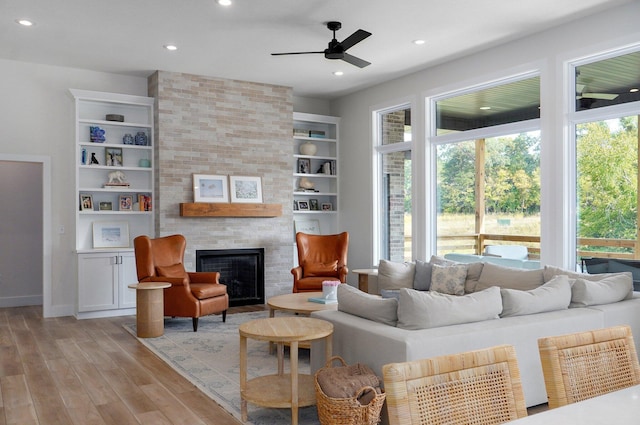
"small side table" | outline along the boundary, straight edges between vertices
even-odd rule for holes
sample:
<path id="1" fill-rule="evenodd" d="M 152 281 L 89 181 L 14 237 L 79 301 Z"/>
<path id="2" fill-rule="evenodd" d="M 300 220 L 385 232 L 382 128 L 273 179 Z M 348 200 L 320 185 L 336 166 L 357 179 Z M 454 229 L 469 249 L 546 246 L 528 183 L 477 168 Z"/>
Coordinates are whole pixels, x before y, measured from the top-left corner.
<path id="1" fill-rule="evenodd" d="M 165 282 L 140 282 L 142 283 L 128 285 L 129 288 L 136 289 L 136 318 L 137 336 L 140 338 L 150 338 L 162 336 L 164 332 L 164 318 L 163 289 L 170 287 L 172 284 Z"/>
<path id="2" fill-rule="evenodd" d="M 353 272 L 358 274 L 358 289 L 364 292 L 368 292 L 368 279 L 369 275 L 378 275 L 378 269 L 354 269 Z"/>
<path id="3" fill-rule="evenodd" d="M 304 317 L 278 317 L 253 320 L 242 324 L 239 328 L 240 340 L 240 378 L 241 412 L 242 422 L 247 422 L 247 402 L 270 408 L 291 408 L 292 425 L 298 425 L 298 413 L 299 407 L 316 405 L 315 385 L 312 375 L 298 373 L 298 342 L 303 341 L 309 341 L 325 338 L 326 359 L 330 358 L 332 351 L 332 340 L 333 326 L 330 322 L 319 319 Z M 278 362 L 278 373 L 274 375 L 262 376 L 247 381 L 247 338 L 265 341 L 272 341 L 277 344 Z M 290 373 L 284 374 L 284 343 L 290 343 Z"/>

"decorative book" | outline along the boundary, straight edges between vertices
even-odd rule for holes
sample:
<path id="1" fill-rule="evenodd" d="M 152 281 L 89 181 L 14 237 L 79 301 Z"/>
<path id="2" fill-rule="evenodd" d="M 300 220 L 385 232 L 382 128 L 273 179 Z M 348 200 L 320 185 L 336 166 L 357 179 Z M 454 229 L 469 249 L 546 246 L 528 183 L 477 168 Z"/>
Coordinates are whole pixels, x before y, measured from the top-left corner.
<path id="1" fill-rule="evenodd" d="M 322 297 L 310 297 L 308 300 L 308 301 L 322 304 L 332 304 L 337 303 L 337 299 L 326 299 Z"/>

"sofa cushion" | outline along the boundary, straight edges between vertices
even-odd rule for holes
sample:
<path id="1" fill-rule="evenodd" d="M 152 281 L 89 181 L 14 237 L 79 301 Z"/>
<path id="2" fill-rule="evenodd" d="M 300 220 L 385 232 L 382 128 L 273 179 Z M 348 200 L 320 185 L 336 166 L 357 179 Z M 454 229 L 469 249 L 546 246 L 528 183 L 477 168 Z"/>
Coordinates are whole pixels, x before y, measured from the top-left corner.
<path id="1" fill-rule="evenodd" d="M 608 304 L 618 302 L 633 296 L 633 281 L 630 273 L 618 273 L 611 274 L 597 281 L 589 280 L 580 277 L 575 279 L 572 285 L 571 307 L 584 307 L 594 305 Z"/>
<path id="2" fill-rule="evenodd" d="M 415 263 L 404 263 L 388 261 L 383 259 L 379 261 L 378 272 L 378 284 L 379 290 L 388 289 L 412 288 L 413 286 L 415 270 Z"/>
<path id="3" fill-rule="evenodd" d="M 502 310 L 502 301 L 499 288 L 493 287 L 485 290 L 461 296 L 443 294 L 433 291 L 418 291 L 410 289 L 401 289 L 397 312 L 398 316 L 398 327 L 411 330 L 433 328 L 438 327 L 493 319 L 497 319 Z"/>
<path id="4" fill-rule="evenodd" d="M 338 262 L 336 259 L 335 261 L 323 263 L 311 262 L 305 261 L 303 265 L 303 277 L 337 277 L 337 266 Z"/>
<path id="5" fill-rule="evenodd" d="M 557 275 L 564 275 L 568 276 L 573 291 L 574 280 L 579 278 L 586 281 L 597 282 L 610 277 L 620 277 L 621 279 L 615 281 L 621 282 L 625 285 L 624 289 L 618 288 L 621 291 L 626 291 L 627 279 L 631 279 L 631 290 L 629 291 L 624 299 L 630 299 L 633 295 L 633 277 L 631 272 L 601 273 L 596 274 L 580 273 L 552 266 L 545 266 L 544 271 L 544 278 L 546 282 Z M 578 294 L 579 299 L 583 294 Z M 573 305 L 569 306 L 573 308 Z"/>
<path id="6" fill-rule="evenodd" d="M 413 289 L 426 291 L 430 289 L 432 274 L 432 268 L 433 264 L 444 265 L 453 265 L 458 263 L 433 255 L 428 263 L 420 260 L 415 260 L 415 272 L 413 285 Z"/>
<path id="7" fill-rule="evenodd" d="M 515 268 L 501 266 L 489 263 L 485 263 L 475 289 L 476 291 L 486 289 L 492 286 L 497 286 L 501 288 L 525 290 L 530 290 L 541 286 L 544 282 L 542 269 L 530 270 Z"/>
<path id="8" fill-rule="evenodd" d="M 397 312 L 398 300 L 394 298 L 389 298 L 385 299 L 374 295 L 368 294 L 353 287 L 347 284 L 338 285 L 337 297 L 338 301 L 338 310 L 357 316 L 377 322 L 392 326 L 396 326 L 397 322 Z"/>
<path id="9" fill-rule="evenodd" d="M 467 264 L 448 265 L 444 266 L 433 263 L 432 268 L 431 284 L 429 290 L 452 295 L 464 295 L 465 286 L 465 282 L 467 275 Z"/>
<path id="10" fill-rule="evenodd" d="M 539 287 L 531 290 L 526 291 L 506 288 L 501 288 L 501 292 L 503 308 L 501 317 L 515 316 L 531 314 L 567 309 L 571 301 L 572 294 L 568 276 L 560 275 Z"/>
<path id="11" fill-rule="evenodd" d="M 156 274 L 161 277 L 182 278 L 188 278 L 188 275 L 182 263 L 172 265 L 168 266 L 156 266 Z"/>
<path id="12" fill-rule="evenodd" d="M 400 290 L 381 290 L 380 293 L 381 297 L 386 299 L 387 298 L 392 298 L 399 299 L 399 296 Z"/>

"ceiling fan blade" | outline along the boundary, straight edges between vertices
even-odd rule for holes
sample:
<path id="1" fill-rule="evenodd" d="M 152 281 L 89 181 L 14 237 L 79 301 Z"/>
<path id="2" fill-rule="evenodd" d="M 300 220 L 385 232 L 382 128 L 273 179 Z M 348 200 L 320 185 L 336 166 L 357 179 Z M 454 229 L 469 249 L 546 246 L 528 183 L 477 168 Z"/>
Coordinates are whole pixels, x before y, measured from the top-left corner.
<path id="1" fill-rule="evenodd" d="M 373 34 L 372 33 L 359 29 L 344 40 L 340 43 L 345 51 L 354 45 L 360 42 Z"/>
<path id="2" fill-rule="evenodd" d="M 371 63 L 347 53 L 344 53 L 344 55 L 342 59 L 343 60 L 351 64 L 360 68 L 363 68 L 371 64 Z"/>
<path id="3" fill-rule="evenodd" d="M 324 53 L 324 51 L 311 51 L 307 52 L 297 52 L 279 53 L 272 53 L 270 54 L 276 56 L 279 55 L 292 55 L 311 54 L 317 54 Z"/>
<path id="4" fill-rule="evenodd" d="M 612 100 L 616 99 L 619 95 L 618 94 L 598 93 L 582 93 L 582 98 L 588 98 L 606 100 Z"/>

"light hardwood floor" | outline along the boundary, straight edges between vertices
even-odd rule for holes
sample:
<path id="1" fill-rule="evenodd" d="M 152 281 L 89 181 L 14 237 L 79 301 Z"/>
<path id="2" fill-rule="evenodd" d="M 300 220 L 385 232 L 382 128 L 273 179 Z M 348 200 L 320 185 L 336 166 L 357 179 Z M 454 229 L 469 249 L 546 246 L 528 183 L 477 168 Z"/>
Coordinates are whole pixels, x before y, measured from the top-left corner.
<path id="1" fill-rule="evenodd" d="M 123 324 L 135 322 L 135 316 L 100 319 L 80 320 L 70 317 L 43 319 L 40 307 L 0 308 L 0 425 L 118 425 L 141 424 L 237 425 L 242 424 L 148 350 L 123 328 Z M 232 308 L 229 313 L 264 309 L 264 305 Z"/>
<path id="2" fill-rule="evenodd" d="M 165 425 L 238 425 L 242 424 L 153 354 L 121 326 L 135 321 L 135 316 L 87 320 L 77 320 L 72 317 L 42 319 L 41 307 L 0 308 L 0 425 L 119 425 L 142 424 Z M 262 310 L 264 306 L 232 307 L 228 313 Z M 548 408 L 544 405 L 528 409 L 530 415 Z"/>

